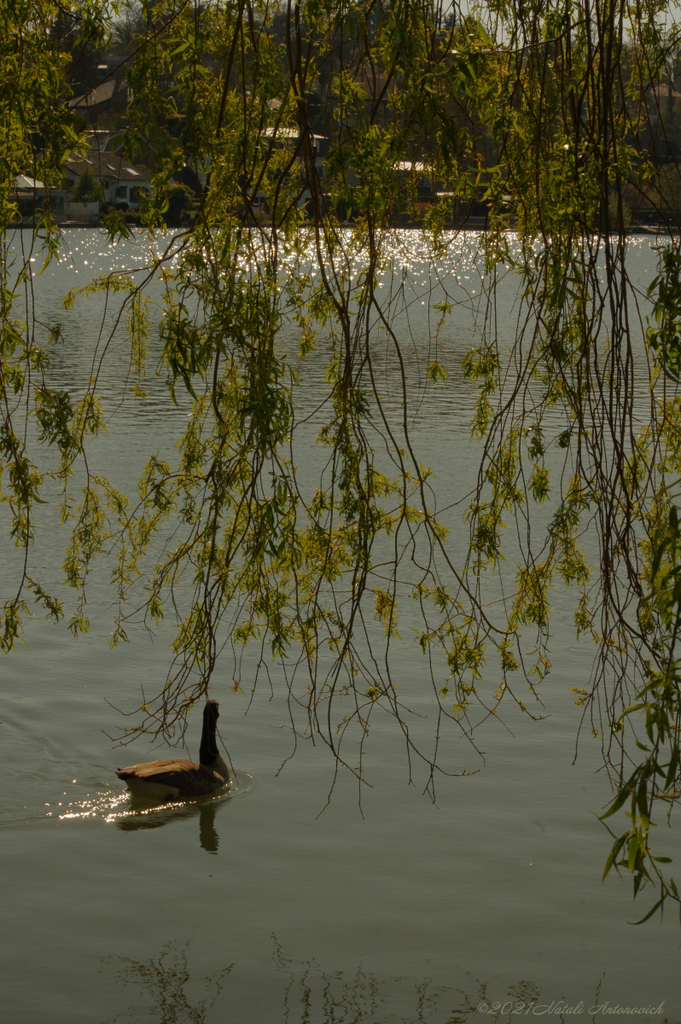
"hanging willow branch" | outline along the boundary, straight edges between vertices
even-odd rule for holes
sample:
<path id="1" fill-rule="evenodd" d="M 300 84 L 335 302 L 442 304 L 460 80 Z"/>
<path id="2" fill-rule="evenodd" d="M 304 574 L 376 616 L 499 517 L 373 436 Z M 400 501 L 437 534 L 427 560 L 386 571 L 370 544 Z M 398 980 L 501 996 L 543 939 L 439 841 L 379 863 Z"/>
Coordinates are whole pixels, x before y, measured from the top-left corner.
<path id="1" fill-rule="evenodd" d="M 71 630 L 84 631 L 87 576 L 100 554 L 114 560 L 119 605 L 114 642 L 126 640 L 129 621 L 175 619 L 174 656 L 164 685 L 146 700 L 121 742 L 146 734 L 183 737 L 188 710 L 207 693 L 218 664 L 240 690 L 243 651 L 254 646 L 282 667 L 294 734 L 321 739 L 362 784 L 364 743 L 376 713 L 392 715 L 433 793 L 445 719 L 474 743 L 474 723 L 509 700 L 539 718 L 538 686 L 550 671 L 550 587 L 561 581 L 574 592 L 576 633 L 593 636 L 597 649 L 591 680 L 576 692 L 616 785 L 613 814 L 636 792 L 631 831 L 617 838 L 608 866 L 626 863 L 638 886 L 653 879 L 649 834 L 652 807 L 679 796 L 676 623 L 659 573 L 677 569 L 677 520 L 669 517 L 680 463 L 678 238 L 681 190 L 675 132 L 678 31 L 662 3 L 498 0 L 472 10 L 404 0 L 346 3 L 155 2 L 127 9 L 124 65 L 132 98 L 118 141 L 126 155 L 154 168 L 141 223 L 153 242 L 142 274 L 110 273 L 66 297 L 71 306 L 98 294 L 116 314 L 100 334 L 85 394 L 53 387 L 49 367 L 49 345 L 69 341 L 55 322 L 44 346 L 33 313 L 33 254 L 49 261 L 59 253 L 59 234 L 48 204 L 36 210 L 30 253 L 16 247 L 16 174 L 29 174 L 53 190 L 61 182 L 63 154 L 84 148 L 87 130 L 65 102 L 73 53 L 107 45 L 126 5 L 37 3 L 2 6 L 3 117 L 1 459 L 11 535 L 25 555 L 14 593 L 5 600 L 2 647 L 9 651 L 20 636 L 29 592 L 56 619 L 62 606 L 28 570 L 36 503 L 44 489 L 43 446 L 58 446 L 62 515 L 71 532 L 64 571 L 78 598 Z M 160 365 L 171 399 L 192 404 L 175 465 L 152 456 L 132 497 L 121 494 L 87 463 L 88 439 L 105 429 L 97 388 L 117 330 L 128 329 L 133 394 L 142 401 L 152 327 L 151 287 L 161 296 Z M 471 431 L 481 444 L 478 480 L 458 522 L 437 509 L 437 482 L 423 465 L 410 428 L 415 408 L 446 380 L 440 337 L 465 307 L 454 284 L 464 237 L 480 278 L 478 336 L 462 367 L 477 397 Z M 417 344 L 422 385 L 416 384 L 404 328 L 413 293 L 399 281 L 398 227 L 419 228 L 433 268 L 445 266 L 430 337 Z M 430 746 L 414 738 L 408 701 L 399 696 L 394 654 L 401 648 L 400 609 L 411 600 L 422 618 L 416 636 L 435 713 Z M 665 232 L 658 279 L 647 296 L 628 274 L 629 228 L 644 207 Z M 168 205 L 189 172 L 196 189 L 181 231 L 163 236 Z M 499 327 L 499 288 L 513 276 L 518 286 L 514 339 Z M 103 217 L 110 244 L 131 233 L 120 210 Z M 635 744 L 638 716 L 654 749 L 642 768 Z M 468 556 L 457 556 L 448 529 L 469 535 Z M 663 899 L 679 894 L 657 871 Z M 317 481 L 304 471 L 313 442 Z M 652 727 L 653 705 L 667 724 Z M 343 743 L 359 729 L 359 748 Z"/>

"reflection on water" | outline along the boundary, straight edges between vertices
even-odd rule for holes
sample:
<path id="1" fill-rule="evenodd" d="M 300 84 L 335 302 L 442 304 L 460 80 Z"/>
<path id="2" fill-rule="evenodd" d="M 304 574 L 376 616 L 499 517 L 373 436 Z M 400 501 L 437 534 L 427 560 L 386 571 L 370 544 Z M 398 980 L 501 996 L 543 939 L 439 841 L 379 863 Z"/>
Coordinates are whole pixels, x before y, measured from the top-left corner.
<path id="1" fill-rule="evenodd" d="M 176 821 L 198 816 L 199 820 L 199 839 L 201 847 L 209 853 L 217 854 L 219 845 L 219 836 L 215 826 L 215 818 L 217 811 L 225 801 L 224 797 L 220 799 L 215 799 L 181 806 L 165 804 L 151 808 L 147 805 L 140 808 L 138 812 L 131 811 L 125 818 L 117 821 L 117 828 L 126 832 L 155 829 Z"/>
<path id="2" fill-rule="evenodd" d="M 217 855 L 219 846 L 219 836 L 215 824 L 216 814 L 223 805 L 240 795 L 244 795 L 252 789 L 254 784 L 253 777 L 243 772 L 233 773 L 233 778 L 229 790 L 212 796 L 201 797 L 180 803 L 152 801 L 129 797 L 123 811 L 115 810 L 105 820 L 116 822 L 118 829 L 125 832 L 146 831 L 164 826 L 177 821 L 198 817 L 200 847 L 209 853 Z"/>
<path id="3" fill-rule="evenodd" d="M 459 986 L 436 984 L 429 978 L 376 975 L 359 967 L 353 973 L 323 970 L 315 960 L 289 959 L 274 934 L 274 966 L 283 983 L 274 991 L 251 981 L 246 1000 L 260 1009 L 261 1024 L 450 1024 L 464 1024 L 475 1019 L 475 1024 L 511 1024 L 519 1016 L 548 1016 L 550 1020 L 564 1021 L 576 1014 L 594 1023 L 617 1010 L 601 995 L 605 972 L 596 986 L 572 1007 L 567 999 L 551 998 L 527 978 L 504 987 L 497 978 L 484 983 L 452 966 L 452 975 L 459 979 Z M 116 978 L 122 984 L 142 987 L 137 1003 L 102 1023 L 144 1020 L 167 1024 L 208 1024 L 238 1021 L 244 1010 L 242 964 L 232 963 L 206 976 L 206 966 L 193 970 L 188 957 L 191 938 L 182 945 L 173 941 L 167 943 L 156 958 L 141 961 L 119 956 L 104 957 L 104 964 L 113 966 Z M 631 1010 L 639 1024 L 650 1024 L 656 1018 L 660 1024 L 679 1024 L 679 1020 L 650 1016 L 661 1011 L 653 1008 Z M 214 1014 L 208 1014 L 218 1001 Z"/>
<path id="4" fill-rule="evenodd" d="M 199 826 L 200 846 L 207 852 L 213 854 L 217 854 L 219 845 L 219 837 L 214 825 L 216 809 L 214 805 L 210 807 L 201 808 Z"/>
<path id="5" fill-rule="evenodd" d="M 482 983 L 466 973 L 463 987 L 437 985 L 429 978 L 399 977 L 379 977 L 359 967 L 354 973 L 323 970 L 315 960 L 297 960 L 289 958 L 273 934 L 275 967 L 283 982 L 267 1012 L 267 1021 L 291 1024 L 464 1024 L 475 1015 L 484 1022 L 486 1016 L 497 1022 L 536 1008 L 541 1012 L 541 993 L 533 982 L 522 979 L 503 992 L 490 993 L 495 983 Z M 103 1024 L 152 1019 L 162 1024 L 208 1024 L 212 1021 L 237 1020 L 230 1011 L 239 1001 L 239 970 L 235 963 L 223 967 L 209 977 L 204 975 L 205 967 L 194 970 L 189 963 L 190 938 L 184 944 L 168 941 L 157 957 L 140 961 L 121 956 L 104 957 L 104 964 L 113 967 L 116 979 L 125 986 L 139 986 L 141 991 L 135 1004 L 106 1020 Z M 252 994 L 256 1002 L 263 994 L 259 985 Z M 215 1014 L 207 1015 L 219 999 Z M 599 1002 L 597 989 L 594 1002 Z"/>
<path id="6" fill-rule="evenodd" d="M 202 1024 L 207 1021 L 206 1014 L 220 996 L 225 981 L 234 965 L 222 968 L 211 978 L 201 977 L 199 984 L 199 992 L 196 996 L 188 991 L 191 981 L 187 955 L 190 939 L 182 947 L 171 941 L 163 947 L 158 957 L 139 962 L 128 957 L 114 956 L 105 958 L 104 963 L 117 966 L 116 976 L 124 985 L 135 984 L 140 985 L 146 1006 L 140 1007 L 139 1003 L 107 1019 L 106 1024 L 129 1021 L 154 1020 L 161 1024 Z"/>
<path id="7" fill-rule="evenodd" d="M 120 830 L 128 832 L 156 829 L 173 822 L 199 816 L 199 843 L 206 852 L 218 854 L 219 837 L 215 827 L 215 817 L 218 809 L 225 803 L 250 792 L 256 783 L 251 775 L 241 771 L 234 774 L 229 790 L 214 795 L 181 802 L 162 802 L 133 798 L 128 791 L 104 791 L 85 799 L 70 802 L 56 820 L 62 821 L 88 819 L 100 819 L 107 823 L 115 823 Z"/>
<path id="8" fill-rule="evenodd" d="M 288 959 L 273 935 L 276 948 L 274 958 L 278 970 L 288 975 L 283 1000 L 281 1020 L 289 1024 L 386 1024 L 435 1024 L 464 1024 L 486 997 L 486 985 L 469 978 L 471 989 L 461 989 L 434 983 L 430 978 L 416 979 L 412 977 L 379 977 L 359 967 L 353 975 L 341 971 L 329 972 L 322 970 L 315 960 L 299 961 Z"/>

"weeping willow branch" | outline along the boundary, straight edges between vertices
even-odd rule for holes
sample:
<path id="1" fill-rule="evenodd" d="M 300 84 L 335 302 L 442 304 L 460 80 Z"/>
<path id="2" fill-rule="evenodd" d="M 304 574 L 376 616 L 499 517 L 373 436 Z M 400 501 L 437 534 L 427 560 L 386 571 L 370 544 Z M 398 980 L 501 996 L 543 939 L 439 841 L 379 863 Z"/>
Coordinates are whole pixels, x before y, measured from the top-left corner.
<path id="1" fill-rule="evenodd" d="M 591 679 L 575 693 L 614 783 L 613 815 L 632 797 L 632 831 L 617 838 L 608 866 L 626 864 L 638 888 L 658 880 L 663 901 L 679 893 L 655 865 L 649 845 L 650 812 L 659 798 L 672 807 L 680 791 L 674 611 L 663 600 L 677 567 L 672 500 L 680 463 L 678 240 L 681 186 L 676 154 L 678 28 L 665 26 L 665 4 L 496 1 L 471 10 L 400 0 L 342 4 L 144 3 L 122 60 L 132 101 L 117 136 L 122 151 L 153 169 L 138 239 L 149 246 L 144 267 L 100 277 L 66 298 L 67 307 L 98 301 L 105 311 L 86 390 L 56 388 L 49 368 L 51 346 L 68 343 L 62 324 L 40 325 L 34 313 L 34 254 L 49 264 L 59 256 L 60 234 L 48 201 L 36 213 L 30 252 L 16 245 L 17 175 L 30 173 L 49 193 L 60 186 L 65 153 L 87 151 L 87 129 L 66 102 L 73 49 L 108 46 L 118 7 L 90 1 L 75 8 L 45 2 L 1 7 L 3 80 L 15 83 L 0 101 L 3 110 L 0 449 L 9 533 L 24 557 L 4 607 L 3 650 L 19 642 L 28 592 L 57 620 L 63 607 L 29 568 L 36 509 L 49 479 L 59 482 L 62 517 L 70 532 L 64 570 L 77 598 L 72 631 L 87 630 L 87 578 L 102 555 L 112 567 L 118 605 L 113 642 L 126 641 L 136 620 L 153 629 L 166 615 L 176 626 L 167 678 L 118 737 L 124 744 L 145 733 L 179 741 L 190 710 L 219 676 L 244 691 L 243 653 L 256 649 L 261 670 L 276 661 L 289 703 L 293 739 L 321 740 L 363 788 L 365 743 L 377 714 L 394 720 L 429 792 L 446 767 L 441 729 L 450 722 L 475 749 L 474 726 L 506 701 L 541 719 L 541 685 L 550 671 L 551 587 L 571 588 L 576 633 L 593 637 L 595 656 Z M 127 330 L 132 400 L 143 401 L 149 373 L 165 377 L 169 398 L 190 411 L 174 462 L 152 455 L 131 497 L 89 467 L 89 441 L 107 428 L 99 388 L 121 331 Z M 412 427 L 416 411 L 447 383 L 445 333 L 475 307 L 478 329 L 461 369 L 476 400 L 470 431 L 480 453 L 477 481 L 452 510 L 439 508 L 437 482 L 422 460 Z M 435 723 L 428 741 L 398 682 L 405 605 L 420 616 L 415 638 Z M 630 277 L 631 224 L 644 212 L 667 236 L 650 294 Z M 416 286 L 399 252 L 401 227 L 418 239 L 428 271 L 429 336 L 408 337 Z M 190 170 L 196 192 L 184 228 L 165 237 L 169 201 Z M 104 220 L 111 246 L 132 232 L 119 210 Z M 458 279 L 464 245 L 479 285 L 466 296 Z M 514 326 L 499 303 L 515 281 Z M 48 446 L 58 451 L 58 468 L 45 469 Z M 652 748 L 636 740 L 642 726 Z"/>

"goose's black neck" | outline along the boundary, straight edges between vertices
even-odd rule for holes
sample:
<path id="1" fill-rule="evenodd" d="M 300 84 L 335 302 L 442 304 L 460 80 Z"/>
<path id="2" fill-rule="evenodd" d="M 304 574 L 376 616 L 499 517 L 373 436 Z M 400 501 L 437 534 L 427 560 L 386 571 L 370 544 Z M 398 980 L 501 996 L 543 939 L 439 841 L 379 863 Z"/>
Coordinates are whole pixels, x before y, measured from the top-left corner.
<path id="1" fill-rule="evenodd" d="M 212 764 L 219 755 L 216 739 L 216 724 L 219 716 L 218 703 L 215 701 L 208 701 L 204 707 L 203 728 L 200 749 L 200 763 L 208 765 Z"/>

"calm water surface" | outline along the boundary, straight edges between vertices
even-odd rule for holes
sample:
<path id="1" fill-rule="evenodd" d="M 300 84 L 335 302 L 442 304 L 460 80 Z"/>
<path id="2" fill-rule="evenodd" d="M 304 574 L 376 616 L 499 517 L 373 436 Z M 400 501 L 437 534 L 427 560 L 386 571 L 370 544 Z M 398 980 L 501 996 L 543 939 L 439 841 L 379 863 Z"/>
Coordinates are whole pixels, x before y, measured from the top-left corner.
<path id="1" fill-rule="evenodd" d="M 574 761 L 579 712 L 567 687 L 587 679 L 593 650 L 574 641 L 566 595 L 557 593 L 552 673 L 541 688 L 547 720 L 535 723 L 511 711 L 482 725 L 476 737 L 482 757 L 454 732 L 445 737 L 447 764 L 478 773 L 439 781 L 436 807 L 423 794 L 418 770 L 409 786 L 404 748 L 391 721 L 377 722 L 370 737 L 362 818 L 353 781 L 342 778 L 323 814 L 333 769 L 325 749 L 307 744 L 279 771 L 292 746 L 281 680 L 273 669 L 273 691 L 260 686 L 246 715 L 248 700 L 230 690 L 230 672 L 216 673 L 212 695 L 221 702 L 221 728 L 240 783 L 232 796 L 141 814 L 133 810 L 113 771 L 121 764 L 165 755 L 165 747 L 115 750 L 106 736 L 122 724 L 117 708 L 134 709 L 142 686 L 156 688 L 166 675 L 168 635 L 132 631 L 133 643 L 108 651 L 112 611 L 104 574 L 94 577 L 89 599 L 92 631 L 76 641 L 61 627 L 36 619 L 26 627 L 25 646 L 1 662 L 0 728 L 7 777 L 2 799 L 2 1020 L 70 1024 L 110 1022 L 381 1022 L 486 1020 L 479 1003 L 537 1000 L 537 1012 L 557 1019 L 561 999 L 584 1021 L 595 1002 L 633 1008 L 664 1004 L 661 1015 L 633 1014 L 633 1020 L 681 1020 L 680 941 L 678 918 L 631 928 L 650 901 L 632 906 L 629 881 L 600 881 L 609 838 L 596 817 L 609 795 L 596 744 L 584 739 Z M 413 427 L 418 449 L 437 472 L 441 506 L 459 499 L 473 480 L 477 452 L 467 433 L 473 401 L 460 372 L 460 357 L 475 339 L 475 316 L 464 305 L 446 330 L 449 383 L 422 405 Z M 92 454 L 114 481 L 129 488 L 149 451 L 171 452 L 187 410 L 170 404 L 159 381 L 144 407 L 119 401 L 126 356 L 123 343 L 101 385 L 111 429 Z M 47 318 L 65 290 L 97 271 L 140 261 L 142 248 L 128 244 L 111 257 L 95 230 L 68 233 L 69 257 L 36 280 L 36 297 Z M 75 387 L 87 382 L 98 321 L 96 307 L 81 305 L 63 318 L 69 341 L 54 354 L 52 375 Z M 416 353 L 428 330 L 428 279 L 415 232 L 401 235 L 399 264 L 409 275 L 411 303 L 401 329 Z M 411 707 L 428 715 L 428 687 L 421 657 L 406 644 L 395 674 Z M 56 572 L 66 540 L 45 511 L 45 532 L 31 557 L 48 574 Z M 438 271 L 450 290 L 479 289 L 473 258 L 458 250 L 457 285 L 444 258 Z M 633 241 L 632 264 L 644 285 L 656 262 L 647 240 Z M 14 553 L 6 548 L 1 589 L 10 588 Z M 190 755 L 198 756 L 199 714 L 190 725 Z M 513 291 L 509 283 L 503 313 L 511 318 Z M 323 370 L 311 360 L 310 381 Z M 678 829 L 668 837 L 678 852 Z"/>

